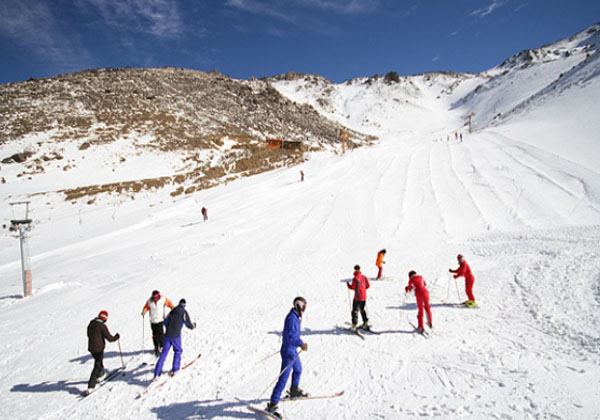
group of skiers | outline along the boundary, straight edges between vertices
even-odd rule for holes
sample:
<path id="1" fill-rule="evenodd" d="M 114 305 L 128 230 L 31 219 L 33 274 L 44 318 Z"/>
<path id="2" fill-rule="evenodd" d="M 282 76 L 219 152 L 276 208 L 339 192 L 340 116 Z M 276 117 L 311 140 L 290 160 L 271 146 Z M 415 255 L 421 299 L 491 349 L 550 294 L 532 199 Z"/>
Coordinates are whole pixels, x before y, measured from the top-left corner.
<path id="1" fill-rule="evenodd" d="M 181 332 L 184 325 L 191 330 L 197 326 L 191 319 L 186 309 L 186 299 L 181 299 L 176 307 L 167 297 L 161 295 L 158 290 L 154 290 L 142 309 L 141 315 L 149 314 L 155 355 L 159 357 L 154 370 L 153 382 L 161 375 L 165 360 L 172 346 L 174 353 L 171 375 L 175 374 L 180 368 L 182 349 Z M 278 411 L 278 402 L 291 374 L 292 380 L 288 398 L 304 397 L 308 395 L 299 387 L 302 370 L 299 348 L 303 351 L 308 351 L 308 344 L 301 339 L 300 334 L 302 318 L 308 304 L 305 298 L 298 296 L 293 300 L 293 306 L 285 319 L 282 335 L 282 342 L 280 351 L 281 361 L 280 373 L 266 408 L 267 412 L 278 418 L 283 418 Z M 103 354 L 106 340 L 113 342 L 119 340 L 119 334 L 111 335 L 105 324 L 109 314 L 103 309 L 88 325 L 89 350 L 95 362 L 88 384 L 88 389 L 84 394 L 91 392 L 105 374 L 103 363 Z M 361 329 L 370 330 L 366 308 L 367 291 L 370 287 L 369 278 L 362 274 L 360 266 L 355 264 L 352 281 L 347 283 L 348 289 L 354 291 L 351 314 L 352 332 Z M 418 311 L 417 317 L 418 323 L 417 332 L 424 332 L 424 311 L 427 316 L 427 324 L 429 328 L 433 327 L 427 284 L 422 276 L 411 270 L 408 274 L 409 280 L 404 292 L 409 294 L 414 288 Z M 462 276 L 465 280 L 465 287 L 468 300 L 462 303 L 471 307 L 477 307 L 473 293 L 474 278 L 469 266 L 460 253 L 457 257 L 459 265 L 458 269 L 448 269 L 456 278 Z M 382 249 L 378 253 L 375 266 L 379 269 L 375 280 L 381 279 L 386 250 Z M 360 311 L 362 324 L 358 327 L 358 315 Z"/>

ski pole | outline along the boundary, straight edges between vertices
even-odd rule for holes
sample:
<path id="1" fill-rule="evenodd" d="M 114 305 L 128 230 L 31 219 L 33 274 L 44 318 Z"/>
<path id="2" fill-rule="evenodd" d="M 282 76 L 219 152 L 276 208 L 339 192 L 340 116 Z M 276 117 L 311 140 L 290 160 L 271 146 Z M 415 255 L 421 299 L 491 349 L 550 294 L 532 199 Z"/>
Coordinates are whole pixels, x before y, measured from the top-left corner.
<path id="1" fill-rule="evenodd" d="M 454 278 L 457 292 L 457 296 L 460 304 L 461 297 L 460 299 L 460 294 L 458 286 L 458 282 L 456 278 L 456 277 Z"/>
<path id="2" fill-rule="evenodd" d="M 445 300 L 447 301 L 445 302 L 448 302 L 449 296 L 450 282 L 450 278 L 451 274 L 449 271 L 448 275 L 447 288 L 447 295 Z"/>
<path id="3" fill-rule="evenodd" d="M 400 324 L 401 324 L 403 320 L 404 308 L 406 300 L 407 293 L 405 291 L 403 298 L 402 305 L 401 303 L 400 320 Z"/>
<path id="4" fill-rule="evenodd" d="M 120 342 L 120 338 L 116 341 L 118 341 L 118 344 L 120 355 L 121 360 L 122 364 L 122 368 L 125 369 L 125 365 L 121 348 Z M 123 374 L 125 374 L 124 372 Z"/>
<path id="5" fill-rule="evenodd" d="M 142 345 L 141 350 L 142 348 L 142 354 L 144 354 L 145 348 L 145 318 L 143 314 L 142 321 L 143 326 L 142 333 Z"/>
<path id="6" fill-rule="evenodd" d="M 269 390 L 275 382 L 279 380 L 279 379 L 293 364 L 302 352 L 302 348 L 296 355 L 294 359 L 282 370 L 275 380 L 272 381 L 267 387 L 260 395 L 264 395 L 265 392 Z"/>

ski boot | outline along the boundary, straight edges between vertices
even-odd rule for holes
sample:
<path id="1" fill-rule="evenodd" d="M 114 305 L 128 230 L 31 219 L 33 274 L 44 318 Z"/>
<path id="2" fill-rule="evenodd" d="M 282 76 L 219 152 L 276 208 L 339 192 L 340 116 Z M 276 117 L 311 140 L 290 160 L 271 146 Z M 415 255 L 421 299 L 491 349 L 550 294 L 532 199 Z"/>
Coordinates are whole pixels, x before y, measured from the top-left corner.
<path id="1" fill-rule="evenodd" d="M 370 330 L 370 327 L 367 321 L 366 321 L 359 327 L 362 329 L 368 331 Z"/>
<path id="2" fill-rule="evenodd" d="M 425 328 L 419 327 L 415 330 L 420 334 L 424 334 L 424 329 Z"/>
<path id="3" fill-rule="evenodd" d="M 468 307 L 472 308 L 476 308 L 477 306 L 476 302 L 473 300 L 469 300 L 467 301 L 466 301 L 465 305 Z"/>
<path id="4" fill-rule="evenodd" d="M 266 411 L 268 413 L 276 417 L 277 418 L 281 419 L 284 417 L 278 412 L 279 406 L 278 408 L 278 404 L 274 404 L 270 402 L 267 404 Z"/>
<path id="5" fill-rule="evenodd" d="M 351 331 L 356 332 L 358 329 L 358 325 L 356 324 L 352 324 L 351 328 L 350 329 Z"/>
<path id="6" fill-rule="evenodd" d="M 290 399 L 293 399 L 301 397 L 308 397 L 309 395 L 297 386 L 291 386 L 291 388 L 289 394 Z"/>

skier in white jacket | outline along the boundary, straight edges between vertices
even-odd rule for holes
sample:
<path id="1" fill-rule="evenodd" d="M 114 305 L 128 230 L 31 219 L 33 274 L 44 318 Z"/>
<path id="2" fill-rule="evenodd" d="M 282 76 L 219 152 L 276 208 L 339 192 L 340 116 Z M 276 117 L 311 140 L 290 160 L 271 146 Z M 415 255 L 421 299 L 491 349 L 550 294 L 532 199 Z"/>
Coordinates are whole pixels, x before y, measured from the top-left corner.
<path id="1" fill-rule="evenodd" d="M 142 311 L 143 318 L 148 311 L 151 324 L 153 342 L 155 355 L 158 356 L 161 352 L 164 345 L 164 327 L 163 322 L 170 311 L 174 306 L 170 300 L 164 296 L 161 296 L 159 290 L 154 290 L 151 296 L 145 304 Z"/>

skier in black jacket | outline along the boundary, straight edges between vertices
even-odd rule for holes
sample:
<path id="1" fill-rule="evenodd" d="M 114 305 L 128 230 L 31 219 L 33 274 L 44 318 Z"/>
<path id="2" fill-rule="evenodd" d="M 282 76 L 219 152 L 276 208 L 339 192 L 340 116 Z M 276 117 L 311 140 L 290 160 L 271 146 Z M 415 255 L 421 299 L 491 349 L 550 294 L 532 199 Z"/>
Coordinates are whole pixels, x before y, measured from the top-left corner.
<path id="1" fill-rule="evenodd" d="M 105 346 L 105 340 L 112 342 L 117 341 L 120 337 L 119 333 L 111 335 L 105 323 L 108 317 L 108 312 L 104 310 L 101 310 L 97 317 L 91 320 L 87 327 L 88 345 L 88 350 L 92 355 L 95 361 L 93 370 L 88 383 L 88 389 L 83 394 L 89 394 L 95 387 L 99 379 L 105 375 L 105 371 L 103 365 L 103 358 Z"/>

